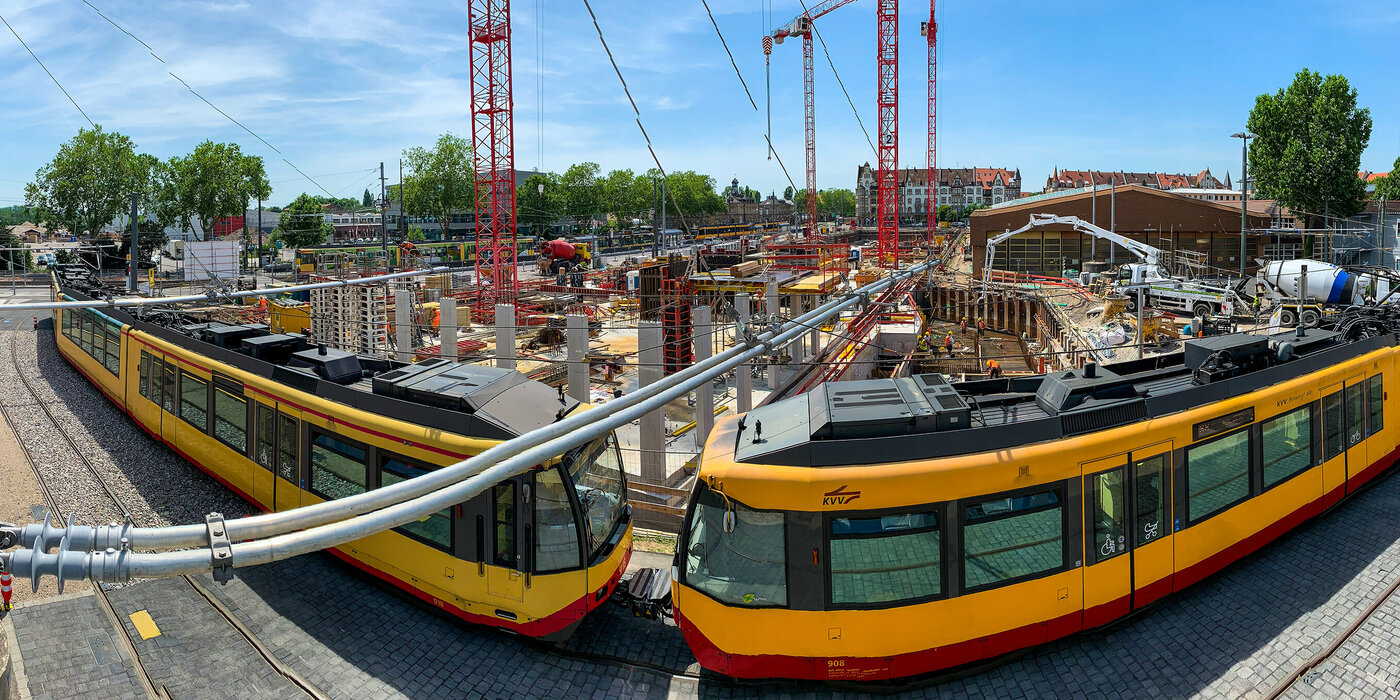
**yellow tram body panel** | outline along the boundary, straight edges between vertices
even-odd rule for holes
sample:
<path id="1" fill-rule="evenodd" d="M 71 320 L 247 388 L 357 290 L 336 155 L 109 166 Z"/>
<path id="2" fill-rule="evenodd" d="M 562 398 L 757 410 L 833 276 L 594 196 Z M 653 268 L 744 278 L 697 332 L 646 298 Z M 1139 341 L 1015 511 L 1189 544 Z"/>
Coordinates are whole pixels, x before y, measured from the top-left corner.
<path id="1" fill-rule="evenodd" d="M 685 582 L 689 552 L 682 550 L 674 593 L 677 621 L 704 667 L 734 676 L 854 679 L 909 675 L 954 666 L 1098 626 L 1204 578 L 1334 503 L 1393 462 L 1400 444 L 1400 422 L 1386 390 L 1374 398 L 1382 421 L 1340 454 L 1312 461 L 1292 476 L 1193 522 L 1187 522 L 1184 495 L 1186 449 L 1212 440 L 1192 433 L 1213 421 L 1230 419 L 1219 438 L 1262 434 L 1262 423 L 1309 406 L 1312 454 L 1322 453 L 1323 396 L 1370 381 L 1370 392 L 1396 373 L 1398 348 L 1384 347 L 1319 370 L 1178 412 L 1051 441 L 924 460 L 842 466 L 790 466 L 736 461 L 736 447 L 746 416 L 733 416 L 717 424 L 705 447 L 697 477 L 701 487 L 722 496 L 724 507 L 780 512 L 829 524 L 838 513 L 913 511 L 924 505 L 946 503 L 950 514 L 968 500 L 1052 485 L 1063 486 L 1071 525 L 1061 536 L 1076 544 L 1063 571 L 928 601 L 853 609 L 817 609 L 794 609 L 784 604 L 750 607 L 725 602 Z M 1115 548 L 1090 537 L 1089 477 L 1159 459 L 1168 478 L 1165 531 L 1133 548 L 1131 555 L 1098 560 L 1093 548 L 1111 556 Z M 822 578 L 831 596 L 831 533 L 823 529 L 823 545 L 811 550 L 813 579 Z M 793 551 L 788 543 L 784 560 L 791 578 Z M 1249 479 L 1258 479 L 1256 458 L 1251 456 Z M 1256 451 L 1262 438 L 1250 437 L 1247 443 Z M 693 505 L 689 528 L 700 519 Z M 963 553 L 943 549 L 950 559 Z M 791 579 L 783 595 L 793 595 Z"/>
<path id="2" fill-rule="evenodd" d="M 62 355 L 145 430 L 246 499 L 269 513 L 317 503 L 325 500 L 174 415 L 174 404 L 160 405 L 140 393 L 141 355 L 163 359 L 167 368 L 203 381 L 208 392 L 242 387 L 238 396 L 254 408 L 244 415 L 258 416 L 257 407 L 273 409 L 273 416 L 293 422 L 299 475 L 309 429 L 318 428 L 422 465 L 448 465 L 488 449 L 501 441 L 464 436 L 343 405 L 213 359 L 129 326 L 120 326 L 120 353 L 100 362 L 70 338 L 70 326 L 80 336 L 84 324 L 75 317 L 96 315 L 92 311 L 67 309 L 54 312 L 56 345 Z M 630 558 L 632 527 L 629 519 L 616 544 L 603 560 L 563 571 L 534 574 L 483 562 L 470 562 L 395 531 L 382 532 L 332 550 L 339 558 L 432 604 L 472 621 L 510 628 L 534 636 L 549 636 L 572 624 L 607 598 Z M 252 425 L 244 425 L 246 441 L 254 441 Z M 107 370 L 108 361 L 121 363 L 117 374 Z M 215 384 L 215 373 L 233 384 Z"/>

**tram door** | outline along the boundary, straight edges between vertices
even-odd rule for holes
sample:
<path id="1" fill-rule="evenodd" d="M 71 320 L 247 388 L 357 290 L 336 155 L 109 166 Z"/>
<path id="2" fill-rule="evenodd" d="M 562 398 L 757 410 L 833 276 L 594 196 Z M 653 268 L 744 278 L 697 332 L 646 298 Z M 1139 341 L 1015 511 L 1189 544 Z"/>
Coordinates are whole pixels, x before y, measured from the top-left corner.
<path id="1" fill-rule="evenodd" d="M 1367 406 L 1365 388 L 1365 374 L 1358 374 L 1345 381 L 1343 391 L 1343 413 L 1345 422 L 1344 439 L 1346 457 L 1347 493 L 1354 491 L 1359 485 L 1358 477 L 1370 464 L 1366 442 L 1367 430 L 1366 420 Z"/>
<path id="2" fill-rule="evenodd" d="M 257 503 L 269 511 L 276 511 L 276 408 L 252 398 L 254 413 L 254 460 L 257 466 L 252 474 L 252 494 Z"/>
<path id="3" fill-rule="evenodd" d="M 527 553 L 529 548 L 528 515 L 532 506 L 530 502 L 530 486 L 526 480 L 518 477 L 493 485 L 489 493 L 489 512 L 490 530 L 486 537 L 488 557 L 486 569 L 488 594 L 515 601 L 523 601 Z"/>
<path id="4" fill-rule="evenodd" d="M 1327 508 L 1339 501 L 1344 494 L 1348 473 L 1347 456 L 1345 446 L 1347 438 L 1345 411 L 1345 385 L 1339 382 L 1324 388 L 1321 392 L 1321 409 L 1320 432 L 1322 445 L 1323 469 L 1323 507 Z M 1354 379 L 1345 384 L 1353 384 Z"/>
<path id="5" fill-rule="evenodd" d="M 1140 450 L 1082 464 L 1083 471 L 1086 557 L 1084 564 L 1085 613 L 1084 626 L 1088 628 L 1103 624 L 1171 591 L 1174 562 L 1168 519 L 1169 501 L 1168 497 L 1171 443 L 1166 442 Z"/>

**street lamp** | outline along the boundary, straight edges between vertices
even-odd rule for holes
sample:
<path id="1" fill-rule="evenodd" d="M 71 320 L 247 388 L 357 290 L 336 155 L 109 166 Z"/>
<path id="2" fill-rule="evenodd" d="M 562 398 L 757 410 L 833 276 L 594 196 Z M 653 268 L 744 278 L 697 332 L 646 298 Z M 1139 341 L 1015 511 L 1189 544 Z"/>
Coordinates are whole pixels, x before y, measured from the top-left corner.
<path id="1" fill-rule="evenodd" d="M 1248 188 L 1247 157 L 1247 140 L 1258 137 L 1246 131 L 1242 131 L 1231 135 L 1232 138 L 1240 138 L 1242 143 L 1241 195 L 1241 220 L 1239 273 L 1243 279 L 1245 271 L 1247 216 Z"/>

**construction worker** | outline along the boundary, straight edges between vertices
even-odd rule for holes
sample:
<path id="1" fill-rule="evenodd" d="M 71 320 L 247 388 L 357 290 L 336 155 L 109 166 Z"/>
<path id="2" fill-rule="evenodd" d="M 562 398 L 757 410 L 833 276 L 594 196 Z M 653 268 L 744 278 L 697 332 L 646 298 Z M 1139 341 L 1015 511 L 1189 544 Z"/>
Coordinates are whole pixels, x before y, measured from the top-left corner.
<path id="1" fill-rule="evenodd" d="M 953 352 L 954 344 L 954 340 L 951 332 L 945 333 L 944 343 L 947 353 L 950 358 L 954 356 Z"/>
<path id="2" fill-rule="evenodd" d="M 985 319 L 979 317 L 977 321 L 977 338 L 980 340 L 983 334 L 986 329 L 986 323 Z"/>
<path id="3" fill-rule="evenodd" d="M 967 332 L 968 320 L 966 315 L 962 315 L 960 322 L 960 326 L 961 332 L 965 334 Z"/>
<path id="4" fill-rule="evenodd" d="M 989 359 L 987 362 L 988 374 L 989 378 L 1001 378 L 1002 372 L 999 361 L 995 359 Z"/>

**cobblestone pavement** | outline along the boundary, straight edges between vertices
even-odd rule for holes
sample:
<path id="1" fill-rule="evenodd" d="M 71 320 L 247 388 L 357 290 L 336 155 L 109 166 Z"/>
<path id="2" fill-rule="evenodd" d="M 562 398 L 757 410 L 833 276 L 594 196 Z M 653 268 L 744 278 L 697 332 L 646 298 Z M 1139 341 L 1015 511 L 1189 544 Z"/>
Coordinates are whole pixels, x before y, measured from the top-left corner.
<path id="1" fill-rule="evenodd" d="M 22 673 L 17 679 L 23 685 L 34 700 L 67 700 L 71 698 L 138 699 L 147 697 L 130 657 L 122 646 L 107 614 L 100 606 L 94 594 L 89 592 L 73 594 L 11 611 L 2 626 L 7 636 L 14 634 L 16 638 L 6 639 L 7 645 L 21 661 Z"/>
<path id="2" fill-rule="evenodd" d="M 149 580 L 138 586 L 109 591 L 109 598 L 152 683 L 158 687 L 164 686 L 173 698 L 305 698 L 306 694 L 273 669 L 242 636 L 200 596 L 185 579 Z M 158 636 L 142 640 L 130 618 L 131 613 L 146 610 L 160 631 Z"/>

